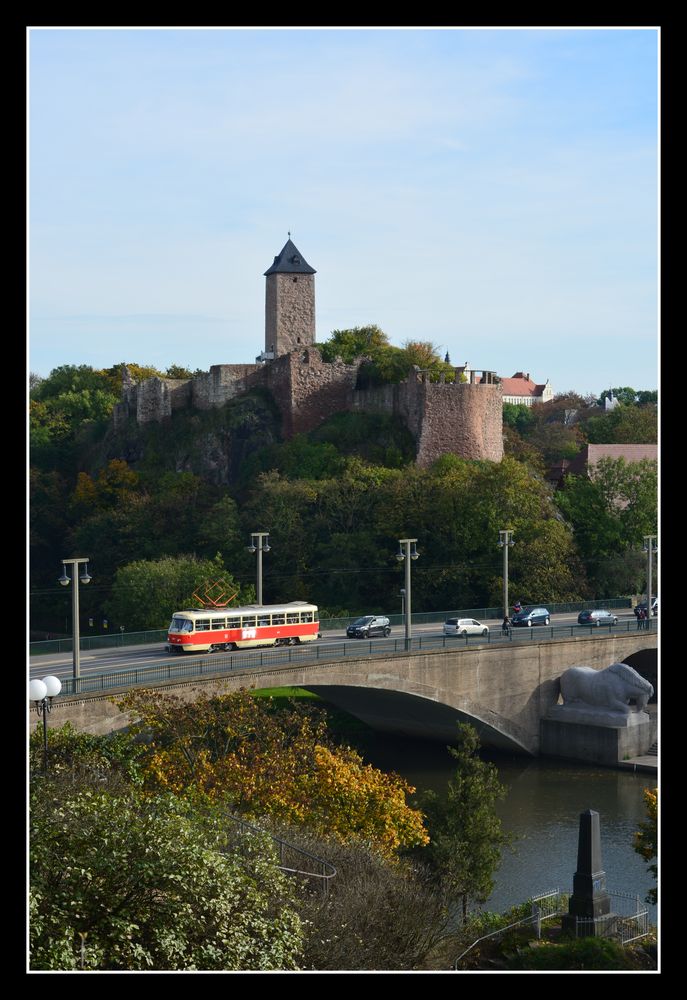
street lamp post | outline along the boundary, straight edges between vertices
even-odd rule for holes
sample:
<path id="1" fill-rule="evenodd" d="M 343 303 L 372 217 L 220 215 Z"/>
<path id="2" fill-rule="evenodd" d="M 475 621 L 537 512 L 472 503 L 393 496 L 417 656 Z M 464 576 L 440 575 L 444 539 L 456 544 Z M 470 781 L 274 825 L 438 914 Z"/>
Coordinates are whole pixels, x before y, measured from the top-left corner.
<path id="1" fill-rule="evenodd" d="M 29 691 L 29 700 L 34 702 L 36 711 L 43 719 L 43 733 L 44 751 L 43 772 L 47 774 L 48 745 L 47 726 L 47 715 L 52 709 L 52 699 L 61 692 L 61 684 L 60 679 L 50 674 L 41 680 L 37 679 L 30 680 Z"/>
<path id="2" fill-rule="evenodd" d="M 656 538 L 658 537 L 654 535 L 644 536 L 644 550 L 647 554 L 647 629 L 651 628 L 652 608 L 652 570 L 653 556 L 657 551 Z"/>
<path id="3" fill-rule="evenodd" d="M 508 569 L 508 549 L 514 545 L 512 537 L 514 531 L 510 530 L 500 530 L 498 544 L 503 550 L 503 608 L 504 620 L 509 617 Z"/>
<path id="4" fill-rule="evenodd" d="M 271 551 L 267 540 L 269 537 L 269 532 L 251 532 L 251 544 L 247 550 L 252 553 L 257 553 L 257 602 L 258 606 L 262 606 L 263 602 L 262 595 L 263 595 L 262 586 L 262 553 Z"/>
<path id="5" fill-rule="evenodd" d="M 410 562 L 417 559 L 420 556 L 416 549 L 416 545 L 417 539 L 399 539 L 399 550 L 397 554 L 397 559 L 401 561 L 405 560 L 405 647 L 407 651 L 410 647 L 412 629 L 411 620 L 411 579 Z"/>
<path id="6" fill-rule="evenodd" d="M 79 581 L 85 585 L 89 583 L 92 579 L 88 573 L 88 558 L 74 558 L 70 559 L 63 559 L 63 573 L 58 582 L 63 586 L 67 586 L 73 581 L 72 603 L 73 651 L 73 677 L 76 682 L 80 677 L 80 642 L 79 619 Z M 72 577 L 67 576 L 66 565 L 72 565 Z M 85 569 L 80 576 L 78 572 L 79 564 L 85 564 Z"/>

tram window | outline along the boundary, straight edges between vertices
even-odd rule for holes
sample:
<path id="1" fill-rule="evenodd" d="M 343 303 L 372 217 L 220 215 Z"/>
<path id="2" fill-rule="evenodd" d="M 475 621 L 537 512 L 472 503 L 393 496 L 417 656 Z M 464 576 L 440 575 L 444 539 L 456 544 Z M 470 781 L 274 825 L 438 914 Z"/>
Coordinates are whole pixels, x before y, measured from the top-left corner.
<path id="1" fill-rule="evenodd" d="M 241 624 L 242 628 L 255 627 L 256 625 L 256 616 L 243 616 Z"/>
<path id="2" fill-rule="evenodd" d="M 205 630 L 209 629 L 210 625 L 210 619 L 196 619 L 196 630 L 198 631 Z"/>
<path id="3" fill-rule="evenodd" d="M 302 615 L 302 619 L 300 619 L 304 622 L 312 622 L 313 620 L 313 613 L 311 612 L 303 612 Z"/>
<path id="4" fill-rule="evenodd" d="M 272 625 L 283 625 L 285 622 L 285 616 L 282 612 L 282 614 L 276 614 L 272 615 Z"/>
<path id="5" fill-rule="evenodd" d="M 183 632 L 190 632 L 193 628 L 193 622 L 190 620 L 176 617 L 172 619 L 170 631 Z"/>
<path id="6" fill-rule="evenodd" d="M 270 626 L 270 615 L 259 615 L 257 622 L 258 626 Z"/>
<path id="7" fill-rule="evenodd" d="M 212 629 L 217 630 L 221 630 L 226 628 L 226 621 L 225 617 L 220 619 L 212 619 Z"/>
<path id="8" fill-rule="evenodd" d="M 227 620 L 227 628 L 231 629 L 235 629 L 240 627 L 240 617 L 234 617 Z"/>
<path id="9" fill-rule="evenodd" d="M 299 615 L 296 611 L 296 613 L 287 613 L 287 624 L 293 624 L 299 622 Z"/>

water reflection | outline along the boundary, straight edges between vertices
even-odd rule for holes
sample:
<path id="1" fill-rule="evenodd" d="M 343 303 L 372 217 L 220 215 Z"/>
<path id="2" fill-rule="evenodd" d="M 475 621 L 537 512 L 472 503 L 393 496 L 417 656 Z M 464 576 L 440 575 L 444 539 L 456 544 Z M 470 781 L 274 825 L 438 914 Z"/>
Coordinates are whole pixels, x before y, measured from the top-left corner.
<path id="1" fill-rule="evenodd" d="M 503 910 L 537 893 L 556 888 L 570 892 L 577 859 L 577 844 L 580 813 L 592 808 L 600 813 L 602 858 L 608 890 L 637 894 L 642 902 L 655 883 L 647 868 L 647 863 L 632 850 L 633 835 L 645 817 L 643 789 L 656 786 L 656 777 L 652 775 L 550 760 L 503 755 L 490 752 L 483 755 L 497 766 L 500 780 L 509 791 L 497 808 L 505 829 L 515 835 L 513 849 L 504 851 L 494 893 L 486 905 L 491 910 Z M 379 734 L 366 736 L 359 747 L 369 762 L 385 770 L 395 770 L 420 790 L 432 788 L 440 794 L 454 772 L 454 761 L 440 745 Z M 651 922 L 656 921 L 656 907 L 648 906 Z"/>

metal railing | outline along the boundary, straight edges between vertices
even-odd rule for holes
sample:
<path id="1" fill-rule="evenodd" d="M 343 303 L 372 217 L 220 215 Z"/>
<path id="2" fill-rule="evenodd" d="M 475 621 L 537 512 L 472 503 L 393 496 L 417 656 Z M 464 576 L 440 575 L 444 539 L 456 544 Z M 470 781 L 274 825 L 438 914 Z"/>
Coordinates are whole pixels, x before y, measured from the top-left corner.
<path id="1" fill-rule="evenodd" d="M 563 914 L 562 898 L 559 888 L 534 897 L 530 900 L 531 912 L 529 916 L 491 932 L 477 939 L 466 949 L 459 956 L 454 962 L 453 969 L 457 971 L 459 964 L 467 954 L 484 941 L 496 938 L 516 928 L 534 924 L 537 938 L 541 937 L 541 921 Z"/>
<path id="2" fill-rule="evenodd" d="M 274 843 L 279 846 L 279 869 L 287 874 L 315 880 L 325 897 L 329 894 L 329 881 L 337 875 L 337 869 L 328 862 L 313 855 L 309 852 L 290 843 L 267 830 L 255 826 L 240 817 L 228 813 L 226 817 L 236 823 L 242 832 L 250 832 L 269 836 Z M 299 863 L 303 864 L 308 863 L 321 869 L 314 872 L 292 866 Z M 298 859 L 290 864 L 286 863 L 289 854 Z M 299 859 L 307 859 L 301 863 Z"/>
<path id="3" fill-rule="evenodd" d="M 639 896 L 618 891 L 612 891 L 608 893 L 613 902 L 614 912 L 602 917 L 592 918 L 578 918 L 575 922 L 575 937 L 579 938 L 591 936 L 612 938 L 624 946 L 649 934 L 650 930 L 648 911 L 640 901 Z M 538 940 L 541 936 L 541 921 L 564 914 L 568 897 L 556 889 L 531 898 L 531 915 L 478 938 L 456 959 L 453 966 L 454 970 L 458 970 L 459 964 L 473 949 L 486 940 L 495 938 L 519 927 L 533 925 Z"/>
<path id="4" fill-rule="evenodd" d="M 385 656 L 447 650 L 459 651 L 486 645 L 498 646 L 556 640 L 571 641 L 581 638 L 608 636 L 631 633 L 636 630 L 635 620 L 625 620 L 616 625 L 586 626 L 577 625 L 524 627 L 511 629 L 506 633 L 495 629 L 486 636 L 478 635 L 453 636 L 435 635 L 415 636 L 406 644 L 405 638 L 381 638 L 374 640 L 351 640 L 326 644 L 309 642 L 298 646 L 283 646 L 228 653 L 199 654 L 193 658 L 185 654 L 178 654 L 167 662 L 106 672 L 89 672 L 78 678 L 63 677 L 60 697 L 118 689 L 168 681 L 184 681 L 199 677 L 217 676 L 239 670 L 284 667 L 322 662 L 326 663 L 364 656 Z M 649 628 L 644 631 L 654 632 L 653 622 L 648 621 Z"/>
<path id="5" fill-rule="evenodd" d="M 613 912 L 596 918 L 577 918 L 574 923 L 575 937 L 580 938 L 592 935 L 611 938 L 624 945 L 647 935 L 650 931 L 648 911 L 640 901 L 639 896 L 612 890 L 608 895 L 612 898 Z"/>
<path id="6" fill-rule="evenodd" d="M 82 635 L 80 641 L 80 649 L 85 651 L 165 642 L 167 638 L 167 628 L 137 632 L 115 632 L 103 635 Z M 411 614 L 412 623 L 417 625 L 443 622 L 450 617 L 485 619 L 501 619 L 503 612 L 503 607 L 476 608 Z M 587 609 L 608 608 L 606 609 L 629 608 L 633 605 L 630 597 L 597 601 L 548 604 L 541 602 L 552 614 L 572 612 Z M 29 644 L 30 655 L 39 655 L 66 652 L 71 652 L 73 647 L 72 637 L 37 641 Z M 330 631 L 343 630 L 361 615 L 349 616 L 350 617 L 320 619 L 320 631 Z M 401 614 L 392 614 L 388 616 L 392 625 L 404 625 L 405 617 Z"/>

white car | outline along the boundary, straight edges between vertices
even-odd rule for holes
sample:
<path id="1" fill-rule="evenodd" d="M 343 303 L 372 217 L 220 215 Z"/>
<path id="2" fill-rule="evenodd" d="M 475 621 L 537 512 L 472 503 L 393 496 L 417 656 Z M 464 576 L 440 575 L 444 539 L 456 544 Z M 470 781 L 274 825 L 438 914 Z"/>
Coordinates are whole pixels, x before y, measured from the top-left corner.
<path id="1" fill-rule="evenodd" d="M 461 635 L 478 635 L 487 636 L 489 633 L 489 627 L 471 618 L 456 618 L 448 618 L 444 625 L 444 635 L 450 635 L 454 636 Z"/>

